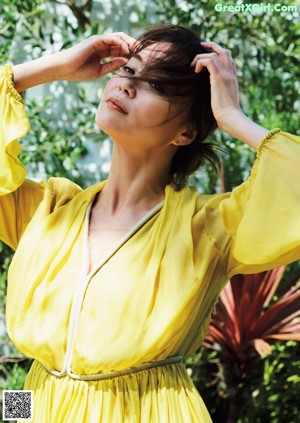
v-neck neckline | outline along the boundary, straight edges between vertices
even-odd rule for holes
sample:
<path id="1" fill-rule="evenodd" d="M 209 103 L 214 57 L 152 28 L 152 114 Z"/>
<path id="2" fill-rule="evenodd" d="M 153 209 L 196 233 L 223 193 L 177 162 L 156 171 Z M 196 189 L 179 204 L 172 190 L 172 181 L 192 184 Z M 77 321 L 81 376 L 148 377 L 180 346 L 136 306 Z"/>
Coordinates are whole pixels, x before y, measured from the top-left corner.
<path id="1" fill-rule="evenodd" d="M 118 250 L 136 233 L 157 213 L 161 210 L 165 202 L 165 199 L 161 201 L 157 204 L 144 215 L 124 236 L 114 247 L 106 256 L 104 259 L 99 261 L 94 268 L 90 269 L 91 259 L 90 249 L 89 232 L 91 211 L 96 197 L 102 189 L 104 185 L 102 182 L 99 188 L 91 200 L 87 208 L 84 222 L 83 247 L 84 273 L 86 277 L 90 278 L 101 269 Z"/>
<path id="2" fill-rule="evenodd" d="M 82 274 L 79 283 L 75 292 L 71 313 L 71 319 L 72 323 L 69 328 L 67 351 L 62 374 L 70 372 L 70 364 L 72 360 L 72 351 L 75 334 L 77 330 L 79 315 L 85 293 L 88 285 L 93 277 L 110 259 L 135 233 L 163 207 L 165 200 L 162 201 L 155 206 L 138 222 L 112 250 L 105 258 L 97 263 L 96 266 L 89 271 L 90 264 L 89 243 L 89 223 L 92 206 L 97 193 L 101 191 L 103 184 L 97 186 L 97 190 L 89 201 L 84 220 L 83 235 Z"/>

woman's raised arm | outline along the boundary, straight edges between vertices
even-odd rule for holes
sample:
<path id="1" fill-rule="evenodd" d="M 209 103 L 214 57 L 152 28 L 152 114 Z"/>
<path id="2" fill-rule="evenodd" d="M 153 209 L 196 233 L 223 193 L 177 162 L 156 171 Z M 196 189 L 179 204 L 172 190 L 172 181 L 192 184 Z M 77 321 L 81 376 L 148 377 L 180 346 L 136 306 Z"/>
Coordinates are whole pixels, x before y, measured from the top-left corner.
<path id="1" fill-rule="evenodd" d="M 268 130 L 252 121 L 245 115 L 241 109 L 239 101 L 239 89 L 237 80 L 235 64 L 229 51 L 214 42 L 202 42 L 203 47 L 213 50 L 205 54 L 200 54 L 195 57 L 191 64 L 195 68 L 195 72 L 200 72 L 205 66 L 210 73 L 211 95 L 211 104 L 213 113 L 219 128 L 234 138 L 238 139 L 252 147 L 256 148 L 264 137 L 268 134 Z"/>
<path id="2" fill-rule="evenodd" d="M 26 135 L 29 129 L 29 124 L 22 98 L 19 93 L 31 87 L 56 80 L 62 80 L 77 81 L 97 78 L 117 69 L 128 61 L 125 57 L 129 52 L 130 46 L 135 40 L 122 33 L 91 37 L 70 48 L 54 54 L 44 56 L 38 59 L 12 67 L 8 65 L 0 67 L 0 202 L 0 239 L 15 249 L 21 236 L 43 198 L 44 192 L 44 184 L 26 180 L 26 170 L 18 158 L 20 151 L 19 139 Z M 103 63 L 102 59 L 113 58 Z"/>
<path id="3" fill-rule="evenodd" d="M 32 61 L 14 66 L 13 71 L 14 85 L 16 90 L 20 92 L 37 85 L 58 80 L 79 81 L 95 79 L 116 70 L 127 62 L 126 56 L 130 53 L 130 47 L 135 40 L 124 33 L 115 33 L 107 35 L 95 35 L 77 44 L 70 48 L 53 54 L 47 55 Z M 102 60 L 111 57 L 115 59 L 103 63 Z"/>

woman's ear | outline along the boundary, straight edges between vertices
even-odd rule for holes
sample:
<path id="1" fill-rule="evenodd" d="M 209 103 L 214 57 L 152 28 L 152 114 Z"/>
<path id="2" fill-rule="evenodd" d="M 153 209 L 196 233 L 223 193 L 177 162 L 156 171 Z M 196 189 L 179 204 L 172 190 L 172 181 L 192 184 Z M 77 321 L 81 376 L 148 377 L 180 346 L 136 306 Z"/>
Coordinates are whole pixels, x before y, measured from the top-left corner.
<path id="1" fill-rule="evenodd" d="M 174 144 L 177 146 L 182 146 L 191 144 L 194 140 L 196 136 L 196 128 L 191 125 L 175 137 L 173 144 Z"/>

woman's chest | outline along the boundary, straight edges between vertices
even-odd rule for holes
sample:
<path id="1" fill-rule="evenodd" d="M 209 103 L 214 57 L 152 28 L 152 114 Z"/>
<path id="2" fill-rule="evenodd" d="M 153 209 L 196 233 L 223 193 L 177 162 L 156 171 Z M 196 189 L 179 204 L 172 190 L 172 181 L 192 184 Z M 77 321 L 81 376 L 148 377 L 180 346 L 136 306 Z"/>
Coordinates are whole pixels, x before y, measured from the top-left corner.
<path id="1" fill-rule="evenodd" d="M 126 243 L 131 238 L 145 226 L 157 212 L 161 205 L 160 203 L 159 207 L 155 207 L 150 210 L 141 210 L 135 211 L 129 210 L 125 210 L 121 213 L 117 213 L 113 216 L 103 212 L 93 207 L 88 211 L 86 220 L 87 230 L 87 242 L 86 242 L 89 261 L 88 266 L 88 272 L 100 267 Z"/>
<path id="2" fill-rule="evenodd" d="M 125 237 L 128 232 L 128 228 L 118 229 L 113 229 L 108 226 L 107 228 L 103 227 L 99 228 L 90 228 L 89 230 L 87 247 L 88 249 L 89 264 L 88 265 L 88 272 L 89 272 L 106 261 L 110 256 L 120 248 L 124 241 Z"/>

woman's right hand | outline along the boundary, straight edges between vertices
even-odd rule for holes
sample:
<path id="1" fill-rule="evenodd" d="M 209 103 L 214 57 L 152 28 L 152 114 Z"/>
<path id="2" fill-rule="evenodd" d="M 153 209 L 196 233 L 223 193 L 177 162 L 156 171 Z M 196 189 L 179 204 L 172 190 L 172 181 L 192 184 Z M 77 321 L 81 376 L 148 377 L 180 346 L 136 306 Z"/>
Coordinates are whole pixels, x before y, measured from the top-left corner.
<path id="1" fill-rule="evenodd" d="M 53 59 L 56 66 L 55 79 L 59 80 L 80 81 L 94 79 L 98 78 L 108 73 L 116 70 L 122 66 L 127 62 L 126 56 L 130 53 L 130 48 L 135 40 L 124 33 L 119 32 L 106 35 L 95 35 L 77 44 L 72 47 L 54 54 Z M 103 60 L 107 58 L 115 58 L 104 63 Z"/>
<path id="2" fill-rule="evenodd" d="M 13 66 L 14 83 L 16 90 L 20 92 L 37 85 L 59 80 L 78 81 L 90 80 L 98 78 L 123 66 L 127 61 L 126 57 L 130 52 L 130 48 L 136 40 L 121 32 L 105 35 L 95 35 L 77 44 L 72 47 L 50 55 L 45 55 L 35 60 Z M 110 60 L 103 62 L 106 58 L 113 58 Z"/>

